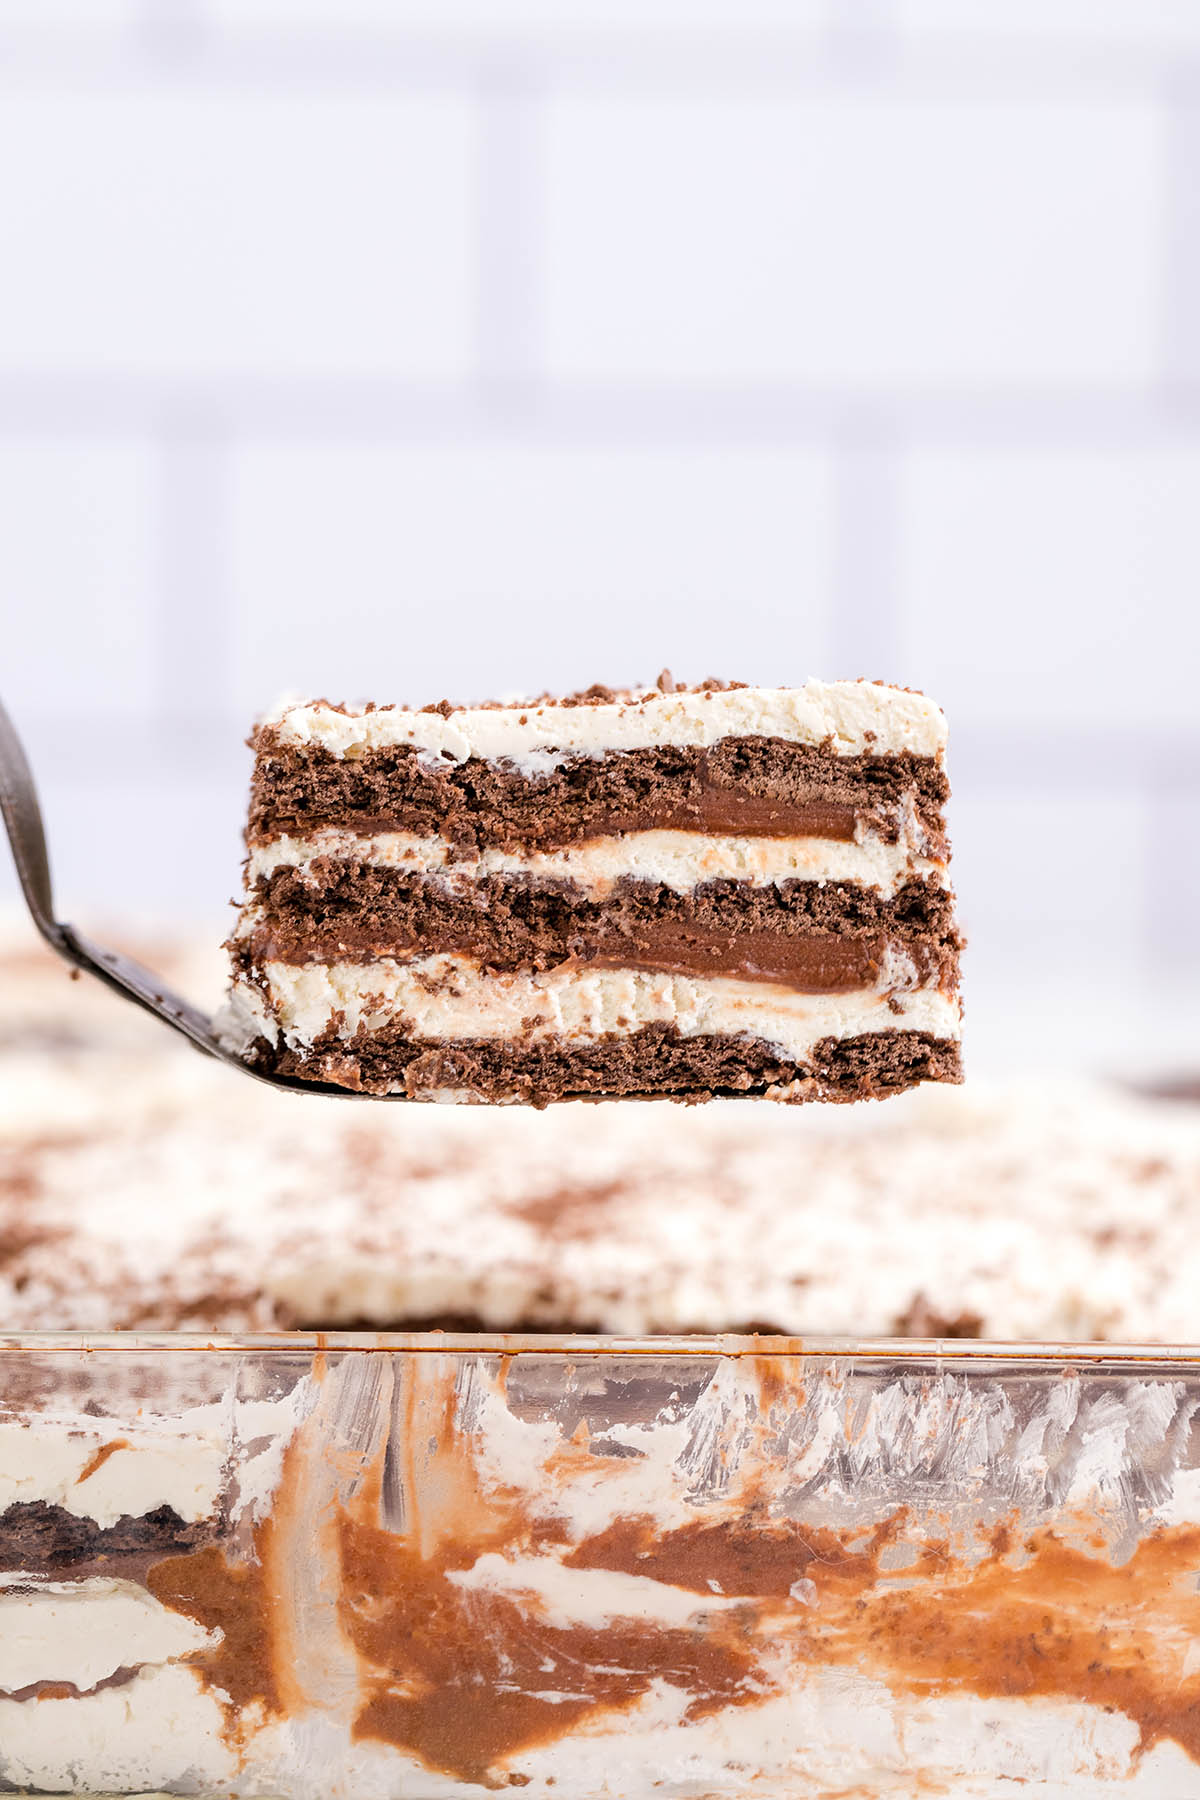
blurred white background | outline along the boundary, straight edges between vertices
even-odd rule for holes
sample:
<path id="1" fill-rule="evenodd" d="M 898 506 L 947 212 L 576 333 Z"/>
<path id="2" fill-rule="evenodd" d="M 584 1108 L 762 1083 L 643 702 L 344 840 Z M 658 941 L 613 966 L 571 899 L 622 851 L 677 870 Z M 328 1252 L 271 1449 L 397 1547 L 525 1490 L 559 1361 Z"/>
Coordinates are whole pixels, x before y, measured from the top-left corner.
<path id="1" fill-rule="evenodd" d="M 285 690 L 409 701 L 710 672 L 768 682 L 868 673 L 926 688 L 950 714 L 958 882 L 969 932 L 968 1035 L 979 1060 L 1169 1061 L 1189 1054 L 1200 997 L 1200 537 L 1200 4 L 1184 0 L 298 0 L 0 0 L 0 584 L 5 618 L 0 689 L 23 730 L 44 791 L 63 911 L 89 920 L 171 916 L 219 937 L 237 877 L 250 719 Z"/>

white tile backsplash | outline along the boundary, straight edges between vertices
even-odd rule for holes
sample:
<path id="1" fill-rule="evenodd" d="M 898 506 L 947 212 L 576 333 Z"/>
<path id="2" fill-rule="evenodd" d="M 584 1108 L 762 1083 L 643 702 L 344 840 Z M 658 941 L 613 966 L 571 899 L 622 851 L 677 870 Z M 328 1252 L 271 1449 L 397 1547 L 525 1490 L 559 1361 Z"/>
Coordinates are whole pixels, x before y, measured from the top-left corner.
<path id="1" fill-rule="evenodd" d="M 1162 126 L 1151 105 L 903 96 L 855 85 L 842 92 L 602 95 L 562 92 L 548 105 L 544 159 L 546 367 L 557 378 L 838 383 L 857 389 L 925 382 L 1121 383 L 1147 379 L 1155 363 L 1162 210 Z"/>
<path id="2" fill-rule="evenodd" d="M 466 96 L 286 91 L 169 78 L 74 86 L 12 81 L 0 86 L 0 244 L 5 248 L 0 297 L 0 372 L 200 377 L 228 374 L 272 378 L 347 375 L 457 377 L 472 363 L 474 324 L 475 121 Z"/>
<path id="3" fill-rule="evenodd" d="M 912 31 L 949 32 L 966 37 L 976 35 L 993 40 L 1029 38 L 1051 43 L 1058 39 L 1074 40 L 1075 45 L 1150 46 L 1194 45 L 1200 38 L 1200 11 L 1192 0 L 1002 0 L 917 0 L 894 0 L 897 21 Z"/>
<path id="4" fill-rule="evenodd" d="M 1148 829 L 1141 794 L 1133 781 L 1103 793 L 1070 787 L 1048 770 L 1041 794 L 1018 788 L 983 791 L 956 783 L 952 827 L 955 879 L 970 956 L 992 966 L 1027 967 L 1031 955 L 1043 966 L 1056 968 L 1073 979 L 1096 978 L 1096 943 L 1118 946 L 1118 961 L 1138 960 L 1144 945 L 1149 896 L 1145 855 Z"/>
<path id="5" fill-rule="evenodd" d="M 1185 765 L 1174 768 L 1150 801 L 1146 838 L 1147 866 L 1152 870 L 1170 870 L 1169 878 L 1150 881 L 1144 928 L 1148 956 L 1152 965 L 1185 988 L 1189 980 L 1200 977 L 1200 936 L 1195 925 L 1200 918 L 1200 795 L 1194 781 L 1194 769 Z"/>
<path id="6" fill-rule="evenodd" d="M 237 621 L 236 692 L 246 716 L 272 702 L 281 686 L 332 696 L 427 701 L 652 678 L 667 663 L 680 675 L 769 679 L 819 672 L 825 664 L 830 596 L 828 469 L 823 458 L 807 451 L 592 449 L 560 444 L 532 446 L 498 440 L 485 445 L 347 448 L 304 446 L 249 447 L 236 456 L 233 534 Z M 278 596 L 288 595 L 285 626 Z"/>
<path id="7" fill-rule="evenodd" d="M 0 436 L 0 592 L 4 624 L 0 655 L 4 697 L 23 720 L 31 722 L 77 710 L 104 721 L 148 713 L 158 695 L 153 456 L 145 444 Z"/>
<path id="8" fill-rule="evenodd" d="M 239 890 L 244 849 L 241 834 L 249 785 L 249 753 L 240 749 L 197 769 L 104 763 L 100 773 L 88 772 L 86 739 L 74 770 L 63 765 L 40 780 L 41 798 L 50 839 L 58 916 L 86 928 L 100 925 L 119 935 L 123 921 L 168 924 L 174 921 L 215 947 L 228 935 L 233 919 L 227 904 Z"/>
<path id="9" fill-rule="evenodd" d="M 133 24 L 144 11 L 138 0 L 0 0 L 0 31 L 11 29 L 23 32 L 35 27 L 39 34 L 53 31 L 89 34 L 100 28 Z"/>
<path id="10" fill-rule="evenodd" d="M 947 707 L 988 724 L 1163 732 L 1197 728 L 1200 609 L 1196 604 L 1197 520 L 1200 516 L 1200 447 L 1055 453 L 1024 447 L 988 452 L 914 452 L 905 460 L 900 511 L 904 521 L 901 579 L 903 662 L 906 678 L 926 681 Z"/>

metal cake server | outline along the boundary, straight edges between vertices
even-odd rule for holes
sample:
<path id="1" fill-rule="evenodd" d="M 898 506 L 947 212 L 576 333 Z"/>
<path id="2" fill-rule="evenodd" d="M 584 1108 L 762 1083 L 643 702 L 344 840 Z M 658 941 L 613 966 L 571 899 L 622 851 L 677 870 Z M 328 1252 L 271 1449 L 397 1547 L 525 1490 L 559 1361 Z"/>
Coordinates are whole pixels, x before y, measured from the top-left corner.
<path id="1" fill-rule="evenodd" d="M 74 968 L 92 975 L 188 1039 L 198 1050 L 227 1064 L 245 1076 L 290 1091 L 365 1100 L 377 1097 L 326 1084 L 255 1070 L 219 1040 L 211 1017 L 177 994 L 160 978 L 129 957 L 96 944 L 71 925 L 56 921 L 48 853 L 40 805 L 28 760 L 7 711 L 0 702 L 0 806 L 26 904 L 37 929 L 50 948 Z"/>

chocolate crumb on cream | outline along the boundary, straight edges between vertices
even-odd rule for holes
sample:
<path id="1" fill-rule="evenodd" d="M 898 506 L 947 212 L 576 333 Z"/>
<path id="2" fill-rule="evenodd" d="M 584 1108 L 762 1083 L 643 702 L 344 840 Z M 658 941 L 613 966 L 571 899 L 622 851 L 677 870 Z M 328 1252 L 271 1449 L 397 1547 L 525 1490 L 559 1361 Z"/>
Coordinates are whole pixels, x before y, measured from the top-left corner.
<path id="1" fill-rule="evenodd" d="M 256 728 L 244 902 L 231 946 L 234 976 L 224 1030 L 255 1066 L 384 1096 L 535 1104 L 574 1098 L 760 1096 L 791 1102 L 885 1096 L 927 1080 L 959 1080 L 958 936 L 947 872 L 943 715 L 925 696 L 871 681 L 766 689 L 714 682 L 679 688 L 665 671 L 655 688 L 463 707 L 336 706 L 324 701 L 283 707 Z"/>

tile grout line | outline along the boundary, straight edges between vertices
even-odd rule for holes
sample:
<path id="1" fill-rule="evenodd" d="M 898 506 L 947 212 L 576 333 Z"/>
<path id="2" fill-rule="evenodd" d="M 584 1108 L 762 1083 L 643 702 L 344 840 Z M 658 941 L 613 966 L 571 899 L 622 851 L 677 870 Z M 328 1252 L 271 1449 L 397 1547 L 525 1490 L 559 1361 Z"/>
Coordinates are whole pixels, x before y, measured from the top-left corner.
<path id="1" fill-rule="evenodd" d="M 476 392 L 486 422 L 511 423 L 528 412 L 541 361 L 539 288 L 543 268 L 542 221 L 536 203 L 538 158 L 541 152 L 539 89 L 520 65 L 498 62 L 486 71 L 477 87 L 477 246 L 475 344 Z"/>
<path id="2" fill-rule="evenodd" d="M 813 27 L 761 26 L 744 33 L 735 46 L 720 28 L 680 31 L 594 26 L 580 33 L 526 28 L 510 32 L 478 28 L 468 34 L 434 28 L 274 27 L 240 36 L 213 19 L 204 0 L 139 0 L 129 25 L 101 30 L 94 45 L 72 48 L 68 41 L 31 43 L 26 34 L 0 24 L 0 81 L 19 80 L 29 71 L 76 80 L 108 80 L 115 70 L 188 62 L 208 82 L 269 82 L 278 88 L 304 86 L 413 89 L 425 84 L 467 86 L 497 58 L 520 60 L 533 78 L 601 92 L 638 85 L 660 91 L 730 90 L 810 93 L 834 80 L 901 82 L 910 93 L 936 101 L 964 90 L 986 98 L 1000 85 L 1010 92 L 1060 98 L 1145 96 L 1179 69 L 1200 77 L 1200 54 L 1144 41 L 1134 47 L 1091 43 L 1067 33 L 1032 43 L 1017 32 L 982 35 L 903 28 L 892 0 L 829 0 L 826 21 Z"/>
<path id="3" fill-rule="evenodd" d="M 202 48 L 211 29 L 205 0 L 138 0 L 131 25 L 135 41 L 142 54 L 153 63 L 175 65 L 199 64 L 198 53 Z"/>
<path id="4" fill-rule="evenodd" d="M 1174 396 L 1192 386 L 1200 373 L 1200 185 L 1200 83 L 1193 77 L 1168 80 L 1163 93 L 1165 149 L 1162 290 L 1160 337 L 1159 391 L 1164 410 L 1170 413 Z M 1181 949 L 1194 942 L 1194 920 L 1200 916 L 1200 854 L 1180 852 L 1180 801 L 1195 795 L 1195 782 L 1188 780 L 1187 756 L 1171 756 L 1163 746 L 1142 780 L 1146 841 L 1142 864 L 1143 967 L 1159 976 L 1179 967 Z M 1162 881 L 1162 869 L 1176 870 L 1177 880 Z"/>
<path id="5" fill-rule="evenodd" d="M 861 676 L 903 680 L 901 668 L 900 570 L 901 542 L 900 493 L 901 464 L 897 439 L 885 420 L 867 408 L 851 414 L 831 439 L 833 555 L 829 649 L 832 676 L 840 679 Z"/>
<path id="6" fill-rule="evenodd" d="M 150 515 L 155 557 L 155 689 L 150 730 L 160 756 L 190 760 L 217 743 L 225 716 L 231 712 L 233 610 L 228 585 L 228 434 L 212 406 L 178 392 L 164 394 L 152 411 L 147 431 L 155 463 L 155 491 Z M 199 67 L 209 25 L 205 0 L 140 0 L 134 19 L 135 41 L 153 66 L 184 71 Z"/>
<path id="7" fill-rule="evenodd" d="M 231 539 L 231 439 L 220 416 L 203 412 L 167 412 L 154 438 L 157 488 L 152 514 L 156 553 L 156 730 L 163 747 L 203 746 L 224 733 L 234 711 L 233 680 L 235 625 L 230 575 Z"/>
<path id="8" fill-rule="evenodd" d="M 824 30 L 825 48 L 830 68 L 851 79 L 858 77 L 871 79 L 894 70 L 901 46 L 901 31 L 896 0 L 827 0 L 828 12 Z"/>
<path id="9" fill-rule="evenodd" d="M 828 437 L 828 452 L 832 465 L 833 549 L 829 643 L 830 674 L 839 679 L 861 675 L 903 680 L 900 670 L 900 476 L 893 409 L 870 402 L 863 405 L 849 402 Z M 848 82 L 874 79 L 892 70 L 899 47 L 895 0 L 827 0 L 824 49 L 831 70 Z"/>
<path id="10" fill-rule="evenodd" d="M 476 307 L 498 279 L 507 290 L 497 297 L 510 318 L 502 327 L 476 322 L 474 374 L 463 382 L 404 378 L 286 377 L 185 378 L 168 375 L 25 375 L 0 371 L 0 441 L 54 432 L 81 437 L 154 432 L 163 411 L 220 413 L 234 432 L 265 431 L 277 436 L 330 434 L 368 442 L 479 427 L 487 422 L 486 384 L 528 386 L 538 379 L 536 246 L 520 279 L 481 266 Z M 1166 391 L 1077 385 L 1068 390 L 983 383 L 963 393 L 931 381 L 906 392 L 881 391 L 868 402 L 871 412 L 910 442 L 951 448 L 1047 446 L 1124 454 L 1130 449 L 1194 443 L 1200 435 L 1200 374 L 1172 380 Z M 557 379 L 538 388 L 537 428 L 541 437 L 620 443 L 826 444 L 863 408 L 852 385 L 786 382 L 742 384 L 732 388 L 697 381 L 681 387 L 643 382 L 584 383 Z M 498 235 L 500 208 L 480 235 Z"/>

